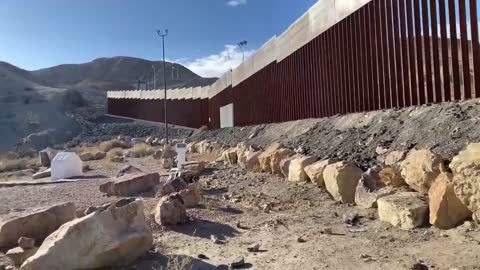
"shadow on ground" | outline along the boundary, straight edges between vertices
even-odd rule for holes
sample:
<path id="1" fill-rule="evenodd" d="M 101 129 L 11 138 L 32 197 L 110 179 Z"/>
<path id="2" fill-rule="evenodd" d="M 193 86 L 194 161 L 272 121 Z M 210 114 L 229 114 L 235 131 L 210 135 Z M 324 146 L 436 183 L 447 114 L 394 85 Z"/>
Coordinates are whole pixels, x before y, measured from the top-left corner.
<path id="1" fill-rule="evenodd" d="M 105 270 L 213 270 L 218 269 L 217 266 L 211 264 L 205 261 L 199 259 L 184 255 L 171 255 L 167 256 L 155 253 L 152 253 L 135 261 L 132 265 L 118 268 L 114 268 L 104 269 Z"/>
<path id="2" fill-rule="evenodd" d="M 176 232 L 184 234 L 191 236 L 203 238 L 210 239 L 211 235 L 215 235 L 219 240 L 224 240 L 228 237 L 232 237 L 236 236 L 239 232 L 234 228 L 228 225 L 201 219 L 197 219 L 185 225 L 171 227 L 170 229 Z"/>

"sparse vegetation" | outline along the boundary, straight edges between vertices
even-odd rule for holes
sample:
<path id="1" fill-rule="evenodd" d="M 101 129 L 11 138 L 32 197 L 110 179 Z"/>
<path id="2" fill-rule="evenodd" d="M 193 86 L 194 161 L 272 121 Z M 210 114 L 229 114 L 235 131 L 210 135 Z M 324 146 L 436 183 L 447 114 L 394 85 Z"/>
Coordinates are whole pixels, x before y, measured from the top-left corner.
<path id="1" fill-rule="evenodd" d="M 125 143 L 119 140 L 115 139 L 114 140 L 106 141 L 99 144 L 98 147 L 99 150 L 104 152 L 108 152 L 113 149 L 116 148 L 126 148 L 126 147 Z"/>
<path id="2" fill-rule="evenodd" d="M 1 157 L 0 158 L 0 172 L 4 172 L 22 170 L 39 166 L 39 162 L 37 157 L 35 156 L 28 157 L 16 159 L 11 159 L 4 156 L 3 156 Z"/>
<path id="3" fill-rule="evenodd" d="M 130 150 L 129 148 L 130 156 L 133 157 L 141 157 L 149 155 L 153 153 L 152 148 L 152 147 L 146 144 L 142 143 L 143 144 L 138 144 L 134 145 Z"/>
<path id="4" fill-rule="evenodd" d="M 109 161 L 114 162 L 118 157 L 123 156 L 123 150 L 120 148 L 114 148 L 107 152 L 106 159 Z"/>

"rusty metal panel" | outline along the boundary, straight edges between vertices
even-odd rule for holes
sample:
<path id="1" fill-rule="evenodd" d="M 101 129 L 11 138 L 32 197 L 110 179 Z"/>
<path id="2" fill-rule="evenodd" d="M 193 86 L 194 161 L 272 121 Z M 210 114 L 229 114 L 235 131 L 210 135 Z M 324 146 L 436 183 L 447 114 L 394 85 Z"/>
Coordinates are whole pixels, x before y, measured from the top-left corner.
<path id="1" fill-rule="evenodd" d="M 469 4 L 470 14 L 470 24 L 471 28 L 472 48 L 473 67 L 474 77 L 474 92 L 473 97 L 480 98 L 480 51 L 479 36 L 478 23 L 477 4 L 477 0 L 470 0 Z"/>
<path id="2" fill-rule="evenodd" d="M 390 85 L 389 85 L 391 92 L 391 107 L 399 107 L 398 101 L 399 99 L 399 92 L 397 84 L 397 79 L 395 59 L 394 35 L 393 22 L 393 12 L 392 7 L 393 5 L 392 0 L 386 0 L 386 16 L 387 23 L 386 21 L 387 31 L 388 48 L 389 70 L 389 78 Z"/>
<path id="3" fill-rule="evenodd" d="M 426 103 L 434 102 L 433 80 L 432 63 L 432 50 L 430 29 L 429 20 L 429 9 L 428 0 L 422 0 L 422 13 L 423 35 L 424 46 L 425 58 L 425 70 L 426 78 L 425 76 L 426 84 Z"/>
<path id="4" fill-rule="evenodd" d="M 459 7 L 460 29 L 461 43 L 463 74 L 463 88 L 464 90 L 462 99 L 469 99 L 472 95 L 470 71 L 469 50 L 469 44 L 467 26 L 466 3 L 466 1 L 459 1 Z"/>
<path id="5" fill-rule="evenodd" d="M 414 10 L 414 14 L 415 34 L 414 36 L 416 53 L 417 66 L 418 86 L 418 92 L 419 104 L 425 104 L 426 98 L 424 72 L 423 50 L 422 41 L 422 28 L 421 21 L 422 23 L 420 8 L 420 0 L 415 0 L 413 6 Z"/>
<path id="6" fill-rule="evenodd" d="M 413 13 L 413 4 L 412 2 L 417 0 L 406 0 L 406 13 L 407 27 L 407 31 L 409 50 L 409 54 L 410 76 L 411 89 L 412 99 L 412 105 L 419 105 L 419 94 L 417 80 L 417 76 L 415 46 L 414 20 Z"/>
<path id="7" fill-rule="evenodd" d="M 440 48 L 438 30 L 437 4 L 437 0 L 434 1 L 430 1 L 430 17 L 431 27 L 432 37 L 431 35 L 432 43 L 432 47 L 433 54 L 432 52 L 433 64 L 433 79 L 435 102 L 442 102 L 442 86 L 441 81 L 440 58 Z"/>
<path id="8" fill-rule="evenodd" d="M 453 100 L 459 100 L 461 97 L 460 80 L 459 59 L 458 46 L 457 33 L 457 29 L 455 9 L 455 0 L 448 0 L 449 17 L 451 50 L 452 67 L 453 89 Z"/>
<path id="9" fill-rule="evenodd" d="M 400 33 L 399 9 L 398 0 L 393 0 L 392 5 L 393 26 L 394 30 L 393 30 L 395 54 L 395 59 L 396 63 L 395 70 L 397 80 L 398 106 L 403 108 L 405 105 L 405 93 L 406 89 L 405 88 L 403 75 L 402 64 L 402 45 Z"/>
<path id="10" fill-rule="evenodd" d="M 451 101 L 451 85 L 450 81 L 449 62 L 449 49 L 447 31 L 447 13 L 446 0 L 442 0 L 438 2 L 439 4 L 440 23 L 441 41 L 442 61 L 443 77 L 442 75 L 443 80 L 443 101 Z"/>

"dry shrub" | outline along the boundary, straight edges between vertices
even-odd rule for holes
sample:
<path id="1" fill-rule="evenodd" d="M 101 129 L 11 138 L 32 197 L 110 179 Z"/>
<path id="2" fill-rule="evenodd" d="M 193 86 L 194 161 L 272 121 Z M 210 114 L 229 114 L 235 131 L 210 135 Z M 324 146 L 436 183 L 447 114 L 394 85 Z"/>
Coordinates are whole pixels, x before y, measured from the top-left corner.
<path id="1" fill-rule="evenodd" d="M 137 144 L 132 147 L 129 151 L 130 152 L 132 157 L 141 157 L 146 156 L 152 154 L 152 147 L 144 143 L 140 143 L 142 144 Z"/>
<path id="2" fill-rule="evenodd" d="M 114 148 L 109 151 L 108 151 L 106 155 L 106 159 L 110 161 L 114 161 L 116 157 L 123 156 L 123 152 L 122 148 Z"/>
<path id="3" fill-rule="evenodd" d="M 115 139 L 114 140 L 106 141 L 99 144 L 98 147 L 99 150 L 104 152 L 108 152 L 113 149 L 116 148 L 125 148 L 125 144 L 122 141 Z"/>
<path id="4" fill-rule="evenodd" d="M 16 159 L 13 159 L 4 157 L 0 157 L 0 172 L 15 171 L 22 170 L 39 166 L 39 162 L 38 157 L 34 156 L 30 157 L 28 157 Z"/>

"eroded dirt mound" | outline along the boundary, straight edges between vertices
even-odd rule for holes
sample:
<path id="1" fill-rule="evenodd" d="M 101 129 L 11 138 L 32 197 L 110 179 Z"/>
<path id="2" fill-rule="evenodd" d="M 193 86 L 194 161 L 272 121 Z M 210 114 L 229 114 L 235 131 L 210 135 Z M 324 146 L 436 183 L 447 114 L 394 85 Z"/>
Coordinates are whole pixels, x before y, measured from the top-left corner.
<path id="1" fill-rule="evenodd" d="M 193 140 L 211 139 L 216 140 L 231 146 L 243 141 L 259 145 L 264 147 L 274 141 L 279 141 L 290 147 L 294 148 L 301 146 L 305 147 L 308 153 L 323 158 L 334 158 L 351 161 L 365 170 L 376 163 L 377 149 L 400 150 L 409 150 L 413 148 L 428 148 L 441 155 L 445 160 L 449 160 L 468 143 L 480 141 L 480 130 L 477 128 L 480 122 L 480 99 L 461 102 L 454 102 L 414 107 L 398 110 L 391 110 L 352 114 L 344 116 L 336 116 L 328 118 L 303 120 L 284 123 L 234 128 L 202 132 L 193 136 Z"/>

